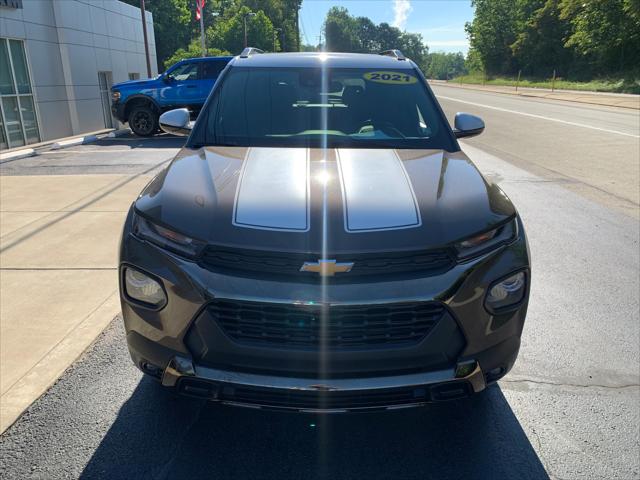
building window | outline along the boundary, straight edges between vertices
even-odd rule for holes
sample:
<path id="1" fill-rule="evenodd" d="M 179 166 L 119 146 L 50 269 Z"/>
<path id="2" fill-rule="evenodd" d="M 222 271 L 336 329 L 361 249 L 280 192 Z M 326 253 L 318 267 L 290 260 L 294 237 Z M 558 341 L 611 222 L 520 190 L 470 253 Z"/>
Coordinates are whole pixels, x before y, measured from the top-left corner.
<path id="1" fill-rule="evenodd" d="M 0 38 L 0 149 L 12 148 L 39 142 L 40 138 L 38 124 L 29 71 L 26 58 L 23 41 L 11 39 Z"/>
<path id="2" fill-rule="evenodd" d="M 129 73 L 128 76 L 129 76 L 129 80 L 136 80 L 140 79 L 140 74 L 138 73 Z"/>
<path id="3" fill-rule="evenodd" d="M 98 72 L 100 95 L 103 111 L 103 115 L 106 128 L 113 128 L 113 121 L 111 111 L 110 93 L 110 89 L 112 84 L 111 79 L 111 72 Z"/>

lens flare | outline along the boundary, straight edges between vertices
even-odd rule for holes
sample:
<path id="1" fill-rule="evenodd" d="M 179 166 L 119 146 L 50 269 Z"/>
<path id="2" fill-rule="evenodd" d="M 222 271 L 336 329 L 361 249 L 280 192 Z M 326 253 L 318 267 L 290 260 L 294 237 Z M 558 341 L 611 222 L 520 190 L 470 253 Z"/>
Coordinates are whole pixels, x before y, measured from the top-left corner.
<path id="1" fill-rule="evenodd" d="M 315 178 L 316 181 L 322 185 L 325 186 L 328 184 L 331 179 L 331 175 L 325 170 L 323 170 L 317 174 Z"/>

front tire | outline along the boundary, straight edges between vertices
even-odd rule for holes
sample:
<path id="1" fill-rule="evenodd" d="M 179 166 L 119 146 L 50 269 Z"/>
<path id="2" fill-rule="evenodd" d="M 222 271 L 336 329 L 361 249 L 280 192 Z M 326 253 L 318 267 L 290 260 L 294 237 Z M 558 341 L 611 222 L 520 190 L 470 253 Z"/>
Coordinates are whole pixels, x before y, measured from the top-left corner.
<path id="1" fill-rule="evenodd" d="M 130 113 L 128 120 L 129 126 L 134 134 L 143 137 L 148 137 L 153 135 L 158 129 L 158 115 L 153 109 L 147 106 L 137 106 L 139 107 L 134 107 Z"/>

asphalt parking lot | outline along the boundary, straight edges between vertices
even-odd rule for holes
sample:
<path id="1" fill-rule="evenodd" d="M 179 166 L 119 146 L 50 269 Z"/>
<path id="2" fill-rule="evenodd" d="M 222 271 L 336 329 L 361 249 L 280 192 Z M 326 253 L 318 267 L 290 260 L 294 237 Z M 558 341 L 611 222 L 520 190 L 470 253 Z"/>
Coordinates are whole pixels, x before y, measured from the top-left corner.
<path id="1" fill-rule="evenodd" d="M 483 396 L 463 402 L 437 405 L 429 408 L 395 413 L 317 416 L 276 413 L 221 406 L 187 398 L 177 398 L 162 390 L 154 380 L 144 378 L 130 365 L 121 324 L 117 320 L 101 337 L 93 349 L 24 416 L 1 444 L 0 451 L 7 478 L 147 478 L 160 479 L 213 478 L 544 478 L 545 470 L 500 387 L 492 388 Z"/>
<path id="2" fill-rule="evenodd" d="M 350 415 L 283 414 L 222 406 L 174 396 L 135 370 L 128 357 L 120 318 L 116 318 L 94 344 L 0 439 L 0 477 L 9 479 L 94 478 L 124 479 L 241 478 L 324 478 L 483 479 L 487 478 L 634 479 L 640 475 L 640 393 L 639 232 L 633 188 L 627 185 L 622 196 L 604 184 L 592 185 L 585 179 L 598 176 L 585 168 L 580 177 L 568 178 L 571 164 L 562 163 L 563 170 L 550 173 L 546 165 L 529 165 L 531 150 L 516 151 L 518 142 L 500 144 L 495 131 L 488 130 L 485 135 L 463 143 L 463 148 L 486 176 L 498 182 L 518 207 L 529 236 L 533 258 L 533 281 L 530 306 L 519 359 L 514 369 L 502 382 L 475 398 L 406 411 Z M 2 175 L 80 175 L 86 172 L 102 174 L 152 175 L 175 153 L 182 139 L 163 136 L 148 140 L 131 138 L 114 139 L 3 164 Z M 602 134 L 599 144 L 588 145 L 594 159 L 608 149 L 634 156 L 637 138 Z M 504 112 L 492 122 L 504 121 L 535 137 L 535 129 Z M 573 138 L 574 127 L 555 125 L 558 137 Z M 538 146 L 548 152 L 545 161 L 553 161 L 555 151 L 539 136 Z M 442 101 L 447 114 L 459 105 Z M 633 170 L 627 176 L 637 175 L 635 162 L 625 157 Z M 585 107 L 595 116 L 596 107 Z M 488 103 L 488 96 L 474 103 Z"/>

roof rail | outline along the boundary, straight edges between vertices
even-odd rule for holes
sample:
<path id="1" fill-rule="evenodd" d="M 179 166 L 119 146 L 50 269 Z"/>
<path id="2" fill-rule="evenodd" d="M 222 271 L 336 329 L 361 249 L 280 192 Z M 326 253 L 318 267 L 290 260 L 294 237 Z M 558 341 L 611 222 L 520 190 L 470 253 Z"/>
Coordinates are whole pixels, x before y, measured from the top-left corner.
<path id="1" fill-rule="evenodd" d="M 253 55 L 254 54 L 260 54 L 264 53 L 264 51 L 260 49 L 253 47 L 245 47 L 240 55 L 240 58 L 248 58 L 248 57 Z"/>
<path id="2" fill-rule="evenodd" d="M 391 49 L 378 53 L 381 55 L 393 57 L 395 57 L 397 60 L 402 61 L 406 60 L 406 58 L 403 54 L 399 49 Z"/>

